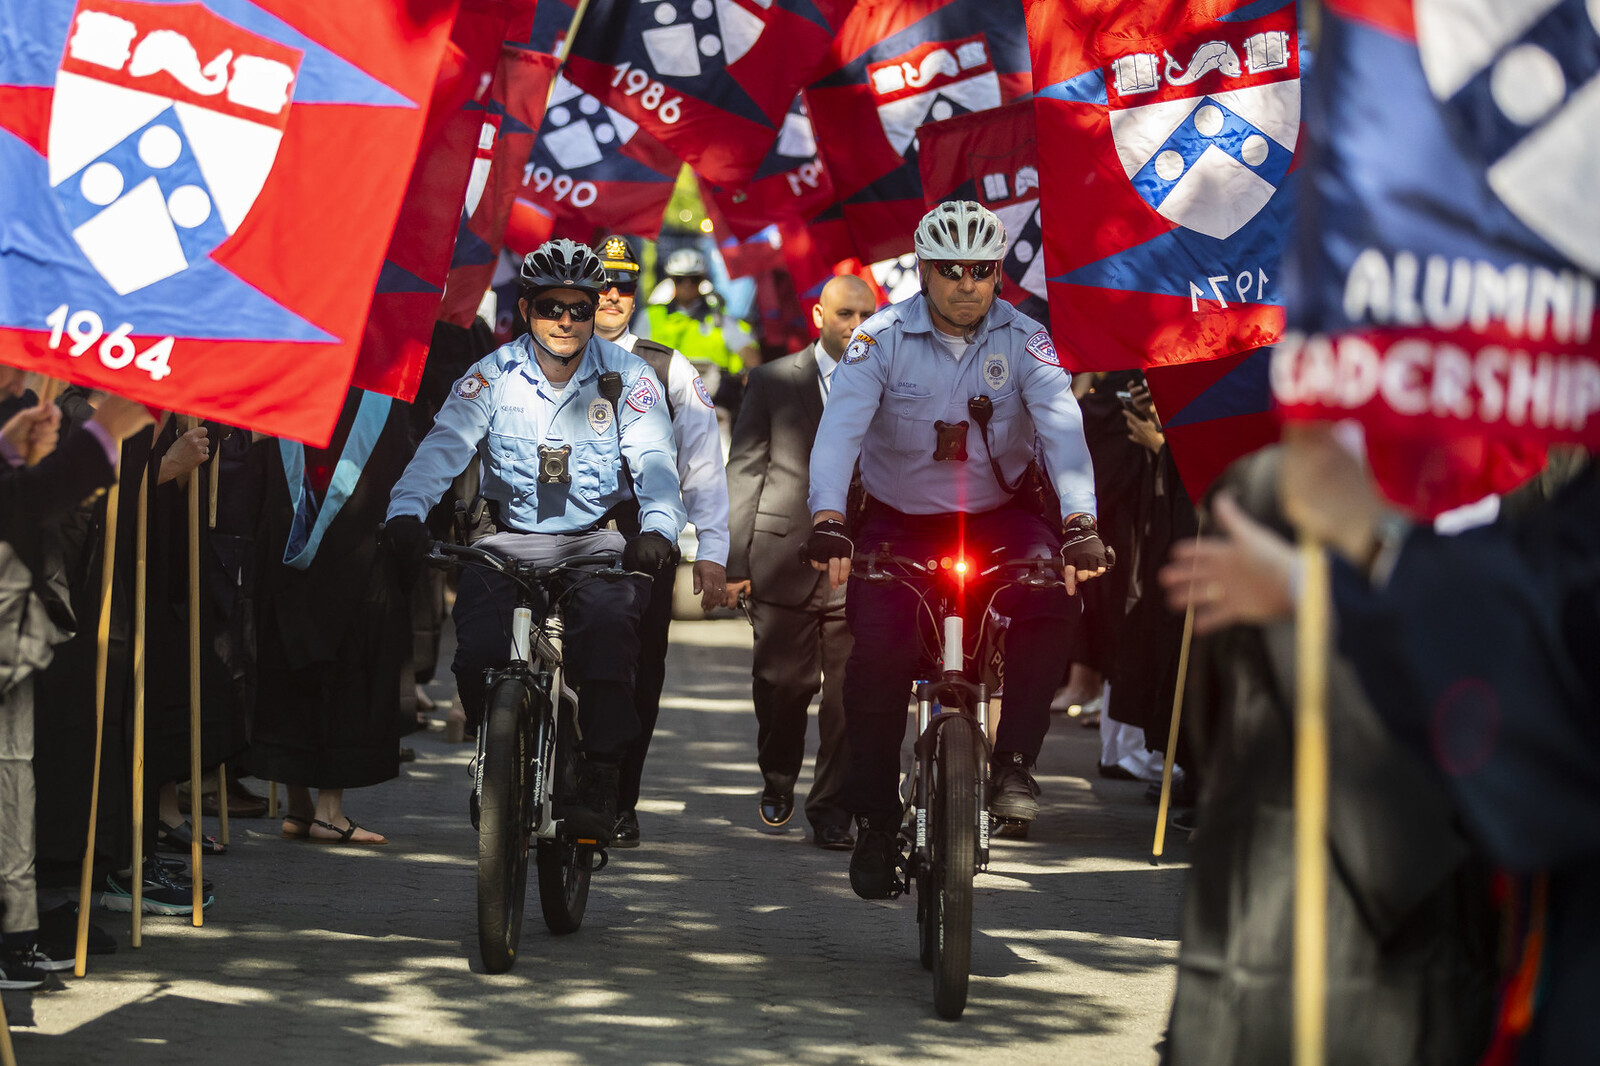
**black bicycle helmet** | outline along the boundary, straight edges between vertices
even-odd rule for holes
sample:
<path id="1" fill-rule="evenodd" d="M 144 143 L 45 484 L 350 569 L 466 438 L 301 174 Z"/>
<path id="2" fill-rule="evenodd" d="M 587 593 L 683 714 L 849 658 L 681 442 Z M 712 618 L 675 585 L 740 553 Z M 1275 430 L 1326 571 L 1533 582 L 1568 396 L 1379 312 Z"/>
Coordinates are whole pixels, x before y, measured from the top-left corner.
<path id="1" fill-rule="evenodd" d="M 597 299 L 606 286 L 606 273 L 599 257 L 588 246 L 566 238 L 545 242 L 524 258 L 519 275 L 519 287 L 523 296 L 530 296 L 549 288 L 570 288 L 585 292 Z"/>

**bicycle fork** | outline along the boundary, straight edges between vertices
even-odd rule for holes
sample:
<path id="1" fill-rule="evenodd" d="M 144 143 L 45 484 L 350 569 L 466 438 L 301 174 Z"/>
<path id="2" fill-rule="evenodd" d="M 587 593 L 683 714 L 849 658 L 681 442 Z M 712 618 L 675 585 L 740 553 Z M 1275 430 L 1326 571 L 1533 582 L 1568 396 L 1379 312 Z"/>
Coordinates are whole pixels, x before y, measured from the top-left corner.
<path id="1" fill-rule="evenodd" d="M 932 791 L 933 763 L 937 745 L 938 719 L 945 715 L 960 713 L 942 710 L 945 701 L 940 696 L 958 696 L 970 700 L 981 743 L 978 748 L 982 754 L 988 751 L 988 731 L 989 692 L 985 684 L 973 684 L 964 677 L 964 619 L 958 614 L 949 614 L 943 620 L 943 682 L 917 681 L 915 691 L 917 702 L 917 735 L 915 769 L 916 777 L 914 810 L 915 828 L 913 847 L 914 864 L 925 864 L 928 860 L 929 801 Z M 982 758 L 978 771 L 976 869 L 981 872 L 988 867 L 990 845 L 990 820 L 987 801 L 988 779 L 988 758 Z"/>

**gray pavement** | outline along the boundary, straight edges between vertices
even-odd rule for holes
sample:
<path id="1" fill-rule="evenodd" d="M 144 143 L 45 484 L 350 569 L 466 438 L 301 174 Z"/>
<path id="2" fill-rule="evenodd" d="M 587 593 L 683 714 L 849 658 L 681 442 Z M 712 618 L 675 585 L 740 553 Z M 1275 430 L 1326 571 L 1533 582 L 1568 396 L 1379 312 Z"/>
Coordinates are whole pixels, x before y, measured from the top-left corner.
<path id="1" fill-rule="evenodd" d="M 817 850 L 799 825 L 781 836 L 756 832 L 755 724 L 749 700 L 749 628 L 741 619 L 676 624 L 666 694 L 640 806 L 644 846 L 616 853 L 594 882 L 584 927 L 567 938 L 548 935 L 531 893 L 518 964 L 508 975 L 486 976 L 476 958 L 473 834 L 466 819 L 468 747 L 446 744 L 437 731 L 407 738 L 420 754 L 393 782 L 346 795 L 346 810 L 393 841 L 383 848 L 335 848 L 280 840 L 276 821 L 234 821 L 232 852 L 206 864 L 219 898 L 198 930 L 179 918 L 147 917 L 140 951 L 127 947 L 127 915 L 94 914 L 122 943 L 115 956 L 92 958 L 89 978 L 34 1001 L 37 1028 L 12 1030 L 21 1066 L 249 1064 L 622 1063 L 644 1066 L 868 1063 L 1153 1064 L 1172 992 L 1184 845 L 1178 840 L 1159 869 L 1146 863 L 1154 812 L 1142 799 L 1143 785 L 1098 779 L 1096 734 L 1059 718 L 1041 759 L 1044 813 L 1027 842 L 998 842 L 991 871 L 977 880 L 972 991 L 964 1019 L 946 1023 L 931 1013 L 931 979 L 916 961 L 913 901 L 863 903 L 847 887 L 847 855 Z"/>

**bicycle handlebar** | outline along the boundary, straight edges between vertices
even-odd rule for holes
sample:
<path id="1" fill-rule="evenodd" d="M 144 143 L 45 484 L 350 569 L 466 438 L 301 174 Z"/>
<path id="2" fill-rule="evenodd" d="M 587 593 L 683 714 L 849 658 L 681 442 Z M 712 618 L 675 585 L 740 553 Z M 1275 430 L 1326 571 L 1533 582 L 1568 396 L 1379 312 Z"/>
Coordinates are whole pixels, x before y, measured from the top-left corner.
<path id="1" fill-rule="evenodd" d="M 448 563 L 456 560 L 483 566 L 510 577 L 521 577 L 541 582 L 562 572 L 593 565 L 604 567 L 604 576 L 623 576 L 635 573 L 617 568 L 622 552 L 613 551 L 569 557 L 549 566 L 536 567 L 485 548 L 435 541 L 431 547 L 427 558 L 434 563 Z"/>
<path id="2" fill-rule="evenodd" d="M 1011 579 L 1013 583 L 1038 588 L 1061 587 L 1065 563 L 1058 557 L 1035 557 L 1013 559 L 995 563 L 973 574 L 973 579 L 986 578 L 1004 570 L 1021 570 L 1023 574 Z M 858 558 L 852 563 L 852 572 L 861 576 L 870 583 L 885 584 L 897 580 L 905 580 L 903 576 L 885 572 L 882 568 L 884 564 L 895 564 L 922 576 L 937 577 L 941 571 L 927 562 L 881 550 Z"/>

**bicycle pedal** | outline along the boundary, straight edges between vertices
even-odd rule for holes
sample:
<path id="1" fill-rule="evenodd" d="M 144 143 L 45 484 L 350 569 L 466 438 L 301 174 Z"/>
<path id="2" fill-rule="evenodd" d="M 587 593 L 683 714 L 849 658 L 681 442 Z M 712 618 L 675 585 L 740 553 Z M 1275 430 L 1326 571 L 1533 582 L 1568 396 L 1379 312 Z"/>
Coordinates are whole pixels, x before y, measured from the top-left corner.
<path id="1" fill-rule="evenodd" d="M 1027 839 L 1030 827 L 1031 821 L 1019 819 L 997 819 L 998 824 L 994 836 L 1003 839 L 1014 839 L 1018 840 Z"/>

